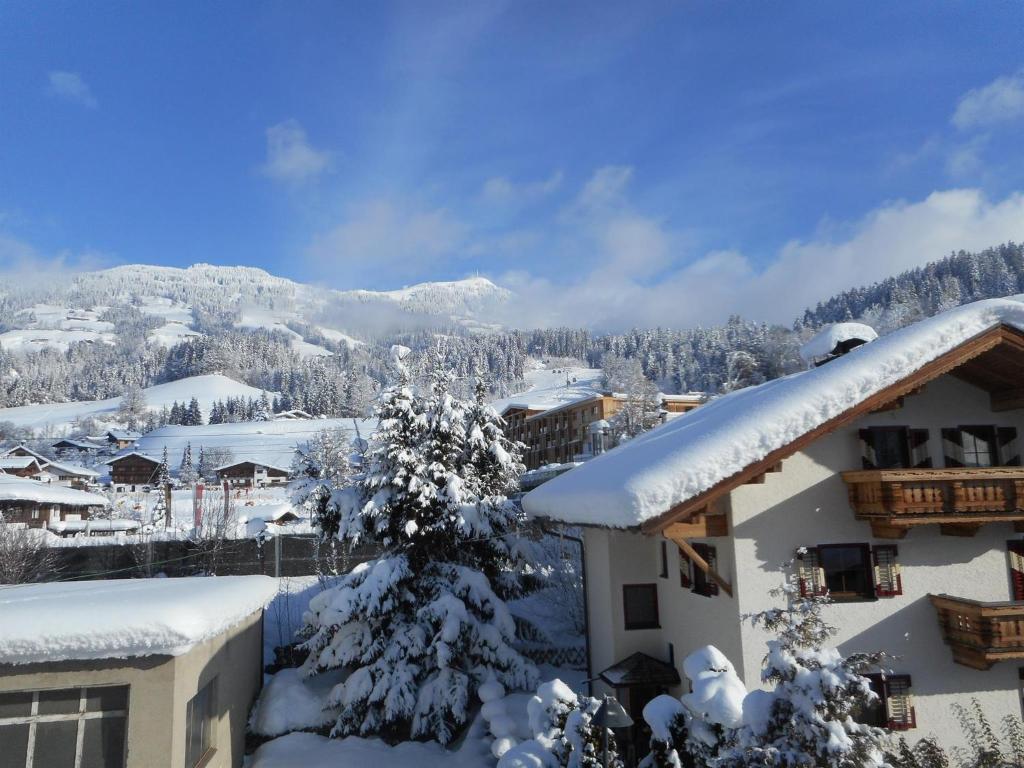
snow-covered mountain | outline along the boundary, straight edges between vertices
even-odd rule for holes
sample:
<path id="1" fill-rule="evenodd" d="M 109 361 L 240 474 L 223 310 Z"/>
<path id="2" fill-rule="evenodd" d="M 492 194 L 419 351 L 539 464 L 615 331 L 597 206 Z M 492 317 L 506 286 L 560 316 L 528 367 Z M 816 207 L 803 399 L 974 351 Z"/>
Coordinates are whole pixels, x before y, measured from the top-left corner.
<path id="1" fill-rule="evenodd" d="M 25 290 L 13 285 L 0 286 L 0 347 L 12 351 L 51 348 L 65 349 L 74 341 L 115 344 L 114 324 L 100 319 L 111 306 L 129 304 L 162 323 L 151 322 L 146 336 L 150 342 L 169 346 L 203 332 L 198 315 L 229 316 L 234 327 L 274 329 L 292 337 L 293 348 L 304 357 L 332 354 L 322 340 L 351 348 L 367 339 L 395 331 L 454 324 L 470 328 L 492 328 L 485 319 L 511 298 L 511 293 L 480 276 L 457 281 L 424 283 L 390 291 L 334 290 L 281 278 L 257 268 L 197 264 L 184 269 L 143 265 L 129 265 L 78 274 L 66 281 Z"/>

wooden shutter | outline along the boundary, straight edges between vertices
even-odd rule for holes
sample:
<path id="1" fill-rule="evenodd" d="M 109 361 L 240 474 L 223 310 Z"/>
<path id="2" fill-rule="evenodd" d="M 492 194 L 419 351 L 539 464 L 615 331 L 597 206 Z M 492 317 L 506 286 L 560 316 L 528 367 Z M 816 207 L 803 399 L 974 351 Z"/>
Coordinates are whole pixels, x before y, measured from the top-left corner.
<path id="1" fill-rule="evenodd" d="M 1021 460 L 1017 443 L 1017 431 L 1015 427 L 999 427 L 997 431 L 998 460 L 1002 466 L 1021 466 Z"/>
<path id="2" fill-rule="evenodd" d="M 907 675 L 889 675 L 884 679 L 885 699 L 887 718 L 887 727 L 891 730 L 908 730 L 916 727 L 916 716 L 911 693 L 911 678 Z"/>
<path id="3" fill-rule="evenodd" d="M 1024 540 L 1012 540 L 1007 543 L 1009 553 L 1011 582 L 1013 594 L 1013 600 L 1018 601 L 1024 601 Z"/>
<path id="4" fill-rule="evenodd" d="M 798 576 L 800 593 L 802 597 L 820 596 L 827 594 L 827 586 L 823 569 L 820 564 L 820 560 L 817 548 L 802 548 L 797 555 Z"/>
<path id="5" fill-rule="evenodd" d="M 961 430 L 957 428 L 945 428 L 941 430 L 943 444 L 944 462 L 944 467 L 964 467 L 964 459 Z"/>
<path id="6" fill-rule="evenodd" d="M 681 549 L 678 550 L 679 560 L 679 566 L 680 586 L 685 589 L 689 589 L 693 586 L 692 567 L 692 562 L 686 553 Z"/>
<path id="7" fill-rule="evenodd" d="M 695 568 L 694 575 L 694 584 L 693 591 L 704 596 L 717 596 L 719 592 L 718 584 L 699 568 Z M 715 547 L 704 544 L 695 543 L 691 545 L 694 550 L 708 565 L 713 570 L 717 569 L 717 555 Z"/>
<path id="8" fill-rule="evenodd" d="M 928 449 L 929 430 L 925 429 L 913 429 L 908 432 L 909 439 L 910 466 L 914 468 L 931 468 L 933 465 Z"/>
<path id="9" fill-rule="evenodd" d="M 877 597 L 890 597 L 902 595 L 902 583 L 900 569 L 898 561 L 898 548 L 893 545 L 874 546 L 872 551 L 874 568 L 875 593 Z"/>
<path id="10" fill-rule="evenodd" d="M 873 435 L 870 429 L 860 429 L 859 434 L 862 457 L 862 469 L 873 469 L 877 468 L 877 462 L 875 448 L 873 439 Z"/>

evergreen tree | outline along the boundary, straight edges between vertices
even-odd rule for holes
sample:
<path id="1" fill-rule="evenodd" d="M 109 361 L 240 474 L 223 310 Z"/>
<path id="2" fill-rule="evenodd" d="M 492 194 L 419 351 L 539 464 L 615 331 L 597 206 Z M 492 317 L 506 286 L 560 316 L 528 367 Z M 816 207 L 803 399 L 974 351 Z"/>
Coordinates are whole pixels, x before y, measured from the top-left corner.
<path id="1" fill-rule="evenodd" d="M 352 447 L 348 434 L 343 430 L 323 430 L 314 434 L 307 444 L 298 451 L 291 467 L 289 489 L 293 505 L 306 509 L 323 539 L 331 539 L 337 536 L 339 527 L 337 506 L 332 502 L 332 494 L 349 483 L 352 472 L 349 457 Z"/>
<path id="2" fill-rule="evenodd" d="M 267 392 L 263 391 L 257 404 L 255 410 L 253 420 L 258 421 L 269 421 L 272 417 L 272 411 L 270 403 L 268 399 Z"/>
<path id="3" fill-rule="evenodd" d="M 198 401 L 196 397 L 192 397 L 187 410 L 186 423 L 191 426 L 198 426 L 203 424 L 202 412 Z"/>
<path id="4" fill-rule="evenodd" d="M 511 571 L 521 565 L 511 541 L 518 518 L 512 504 L 502 496 L 477 494 L 476 489 L 499 483 L 487 477 L 466 481 L 470 457 L 466 437 L 466 404 L 447 392 L 448 375 L 436 370 L 429 394 L 414 394 L 403 360 L 408 350 L 396 346 L 393 352 L 401 381 L 386 393 L 378 410 L 379 424 L 365 453 L 363 470 L 350 486 L 331 494 L 338 511 L 338 538 L 347 544 L 370 543 L 382 549 L 384 554 L 343 577 L 339 585 L 314 597 L 307 615 L 307 675 L 344 666 L 352 672 L 332 693 L 330 703 L 339 712 L 331 735 L 376 734 L 394 740 L 429 737 L 447 744 L 468 721 L 478 685 L 492 678 L 509 688 L 531 687 L 537 671 L 514 647 L 515 623 L 500 594 L 515 591 Z M 506 458 L 504 472 L 520 461 L 515 448 Z"/>
<path id="5" fill-rule="evenodd" d="M 179 479 L 182 484 L 190 487 L 195 483 L 199 476 L 193 464 L 191 446 L 189 441 L 184 448 L 179 470 Z"/>

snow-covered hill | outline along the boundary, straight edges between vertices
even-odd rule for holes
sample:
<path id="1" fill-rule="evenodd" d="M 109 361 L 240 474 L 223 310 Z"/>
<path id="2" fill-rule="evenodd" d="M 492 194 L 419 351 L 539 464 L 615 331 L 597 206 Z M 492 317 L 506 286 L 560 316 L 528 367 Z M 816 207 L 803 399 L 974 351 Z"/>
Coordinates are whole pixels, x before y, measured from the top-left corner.
<path id="1" fill-rule="evenodd" d="M 76 420 L 92 418 L 101 424 L 112 419 L 120 406 L 121 398 L 111 398 L 106 400 L 34 405 L 0 409 L 0 422 L 10 422 L 17 426 L 45 432 L 55 436 L 67 434 Z M 205 419 L 214 401 L 235 397 L 260 399 L 262 391 L 224 376 L 215 374 L 191 377 L 143 389 L 147 407 L 153 411 L 172 406 L 173 402 L 188 403 L 192 397 L 197 397 Z"/>
<path id="2" fill-rule="evenodd" d="M 66 282 L 24 291 L 13 285 L 0 286 L 0 295 L 16 308 L 0 329 L 0 346 L 8 351 L 37 350 L 48 346 L 65 351 L 73 341 L 114 344 L 116 340 L 114 325 L 99 318 L 113 305 L 128 304 L 161 323 L 146 334 L 150 343 L 170 346 L 203 333 L 195 320 L 197 312 L 232 315 L 235 327 L 277 330 L 291 337 L 293 349 L 303 357 L 333 354 L 323 343 L 338 350 L 342 344 L 350 349 L 379 332 L 453 323 L 471 328 L 493 327 L 486 321 L 492 310 L 510 300 L 512 294 L 481 276 L 458 281 L 425 283 L 390 291 L 337 291 L 280 278 L 256 268 L 199 264 L 183 269 L 132 264 L 78 275 Z"/>

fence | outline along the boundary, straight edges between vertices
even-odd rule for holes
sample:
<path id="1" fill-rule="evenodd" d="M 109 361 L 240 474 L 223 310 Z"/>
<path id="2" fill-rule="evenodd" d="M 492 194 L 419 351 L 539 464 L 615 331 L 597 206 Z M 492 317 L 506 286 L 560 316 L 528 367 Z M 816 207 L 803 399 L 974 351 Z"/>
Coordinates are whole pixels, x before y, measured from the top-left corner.
<path id="1" fill-rule="evenodd" d="M 330 572 L 335 568 L 345 571 L 376 556 L 374 550 L 365 548 L 346 553 L 337 552 L 337 557 L 313 535 L 289 535 L 273 537 L 263 541 L 255 539 L 227 539 L 211 541 L 161 541 L 138 543 L 61 547 L 52 549 L 58 559 L 54 574 L 55 579 L 130 578 L 163 574 L 173 577 L 201 574 L 292 576 L 314 575 L 319 571 Z"/>

